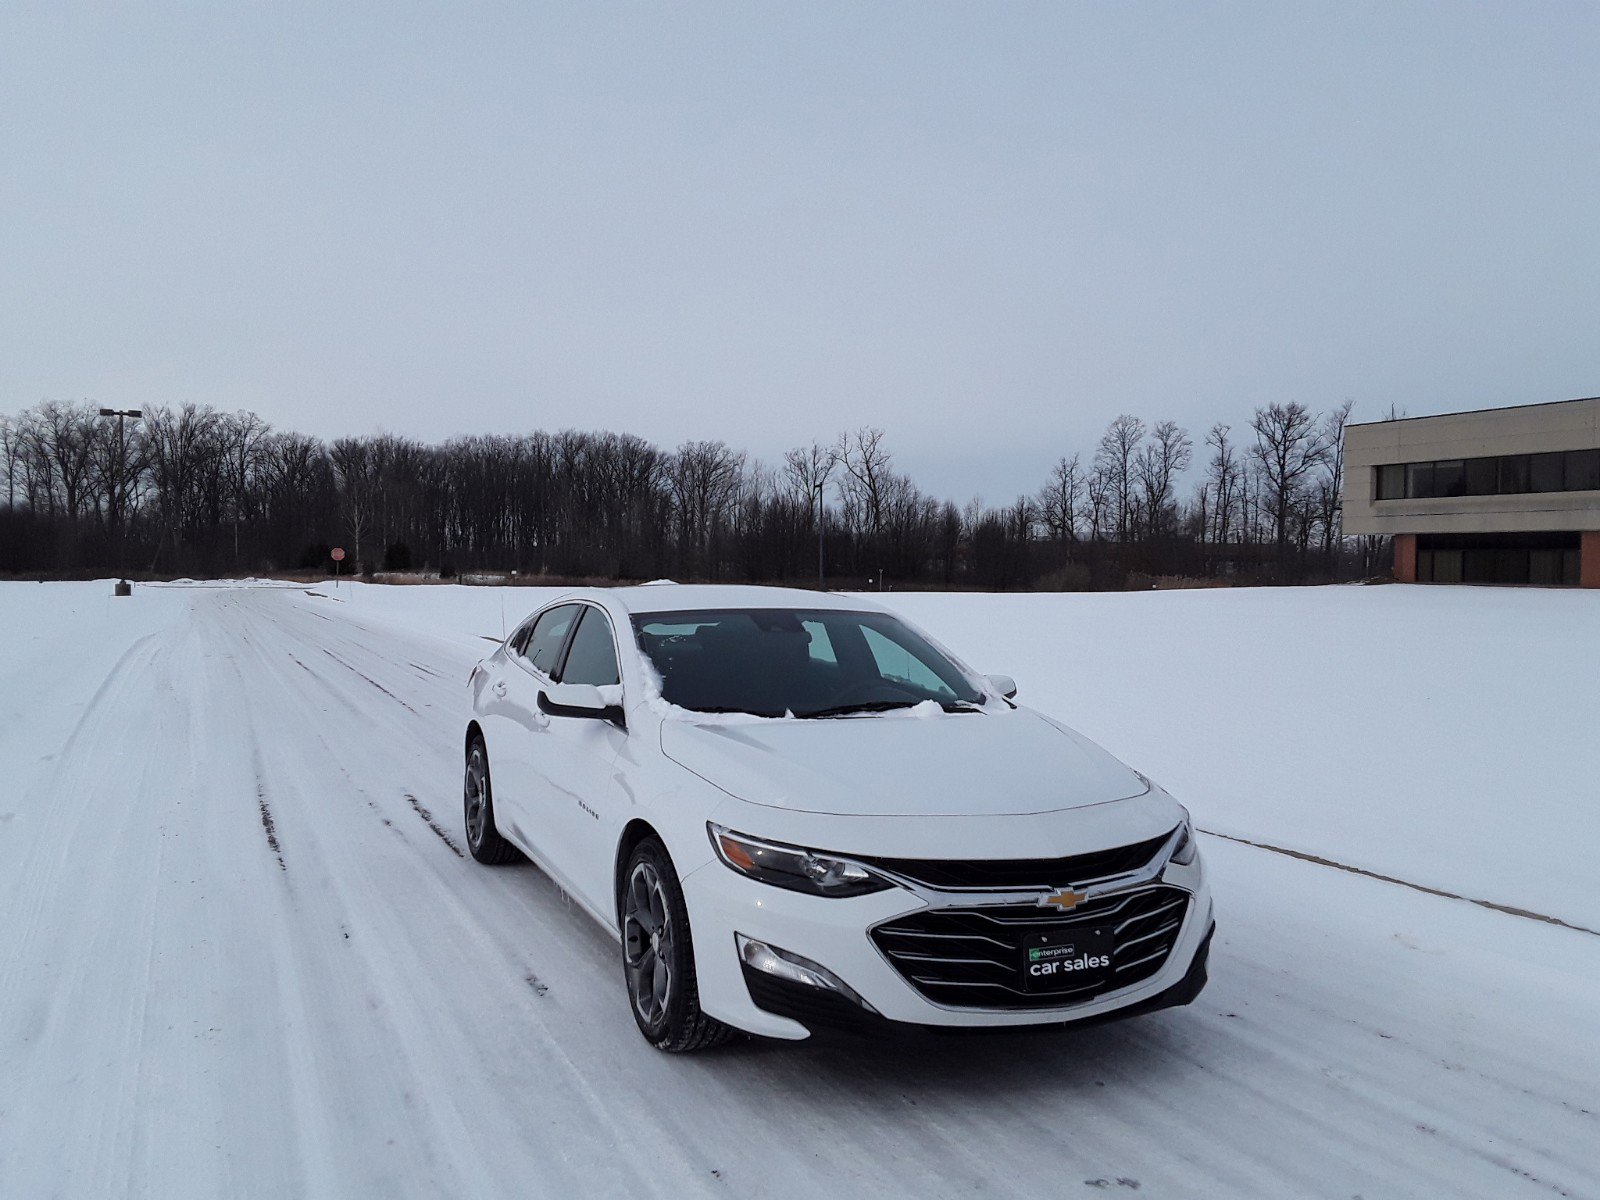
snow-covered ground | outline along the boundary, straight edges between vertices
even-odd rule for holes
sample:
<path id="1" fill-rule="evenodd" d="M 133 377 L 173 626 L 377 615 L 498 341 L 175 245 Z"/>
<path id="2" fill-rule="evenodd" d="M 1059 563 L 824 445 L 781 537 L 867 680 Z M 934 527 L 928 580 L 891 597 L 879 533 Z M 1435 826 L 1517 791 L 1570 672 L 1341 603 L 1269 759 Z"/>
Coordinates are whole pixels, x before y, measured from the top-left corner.
<path id="1" fill-rule="evenodd" d="M 1092 1029 L 1045 1035 L 944 1038 L 906 1048 L 739 1045 L 698 1059 L 660 1056 L 634 1035 L 613 944 L 530 866 L 484 871 L 460 855 L 458 781 L 465 676 L 474 659 L 545 594 L 535 589 L 366 586 L 143 588 L 114 601 L 108 584 L 0 585 L 0 1197 L 602 1196 L 998 1195 L 1600 1197 L 1600 937 L 1213 837 L 1204 840 L 1220 912 L 1211 986 L 1193 1007 Z M 1600 594 L 1390 587 L 1072 596 L 883 596 L 980 669 L 1017 675 L 1024 699 L 1074 724 L 1178 794 L 1206 828 L 1600 930 L 1600 883 L 1591 865 L 1600 828 Z"/>

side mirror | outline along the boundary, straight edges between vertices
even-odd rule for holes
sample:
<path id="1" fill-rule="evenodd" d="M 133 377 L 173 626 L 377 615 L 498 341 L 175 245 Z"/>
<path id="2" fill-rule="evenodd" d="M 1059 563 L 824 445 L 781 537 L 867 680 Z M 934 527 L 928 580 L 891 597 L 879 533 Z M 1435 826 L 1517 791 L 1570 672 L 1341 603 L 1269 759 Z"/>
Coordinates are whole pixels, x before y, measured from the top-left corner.
<path id="1" fill-rule="evenodd" d="M 555 683 L 541 690 L 538 697 L 540 711 L 551 716 L 597 719 L 611 722 L 621 728 L 626 726 L 624 713 L 620 703 L 604 694 L 601 688 L 591 684 L 577 684 Z M 608 688 L 607 691 L 621 691 Z"/>
<path id="2" fill-rule="evenodd" d="M 992 674 L 985 676 L 987 683 L 996 691 L 1006 699 L 1010 700 L 1016 696 L 1018 689 L 1016 682 L 1012 677 L 1005 675 Z"/>

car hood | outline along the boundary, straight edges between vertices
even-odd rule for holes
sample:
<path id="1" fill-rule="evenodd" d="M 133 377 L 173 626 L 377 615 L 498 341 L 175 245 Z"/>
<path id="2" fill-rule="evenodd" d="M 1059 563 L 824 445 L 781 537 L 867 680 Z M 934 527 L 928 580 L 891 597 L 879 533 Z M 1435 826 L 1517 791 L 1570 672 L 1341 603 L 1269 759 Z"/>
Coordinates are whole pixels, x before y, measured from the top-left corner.
<path id="1" fill-rule="evenodd" d="M 987 713 L 892 714 L 834 719 L 698 723 L 689 719 L 669 719 L 662 722 L 661 745 L 668 758 L 734 797 L 750 803 L 795 811 L 855 816 L 1021 815 L 1084 807 L 1140 795 L 1149 789 L 1143 778 L 1085 738 L 1026 709 Z"/>

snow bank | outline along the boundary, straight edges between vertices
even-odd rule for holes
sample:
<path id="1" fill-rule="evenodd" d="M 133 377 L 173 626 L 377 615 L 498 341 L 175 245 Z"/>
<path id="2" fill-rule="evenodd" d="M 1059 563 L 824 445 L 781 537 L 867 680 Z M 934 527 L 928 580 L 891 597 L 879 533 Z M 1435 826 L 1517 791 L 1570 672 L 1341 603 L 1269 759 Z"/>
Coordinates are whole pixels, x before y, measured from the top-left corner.
<path id="1" fill-rule="evenodd" d="M 1537 910 L 1600 930 L 1600 890 L 1591 861 L 1600 836 L 1600 593 L 1536 589 L 1346 586 L 1062 595 L 873 594 L 934 633 L 978 670 L 1011 673 L 1019 680 L 1019 698 L 1083 732 L 1172 791 L 1206 828 L 1304 850 L 1459 893 Z"/>

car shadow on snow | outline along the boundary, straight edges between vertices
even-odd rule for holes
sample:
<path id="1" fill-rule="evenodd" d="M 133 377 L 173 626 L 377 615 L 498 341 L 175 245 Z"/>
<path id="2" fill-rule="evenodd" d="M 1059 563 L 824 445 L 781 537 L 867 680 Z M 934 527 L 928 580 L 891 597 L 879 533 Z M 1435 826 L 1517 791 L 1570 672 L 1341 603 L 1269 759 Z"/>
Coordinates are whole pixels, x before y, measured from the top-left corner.
<path id="1" fill-rule="evenodd" d="M 1144 1079 L 1158 1081 L 1202 1067 L 1194 1058 L 1198 1014 L 1179 1009 L 1116 1022 L 1074 1027 L 912 1032 L 884 1040 L 831 1034 L 799 1043 L 753 1038 L 739 1040 L 700 1060 L 709 1067 L 725 1064 L 741 1070 L 758 1060 L 766 1070 L 794 1070 L 810 1086 L 864 1095 L 882 1090 L 901 1096 L 909 1089 L 925 1097 L 943 1093 L 969 1101 L 992 1092 L 1013 1102 L 1030 1093 L 1059 1096 L 1063 1089 L 1094 1090 L 1114 1081 L 1120 1086 L 1137 1085 Z"/>

